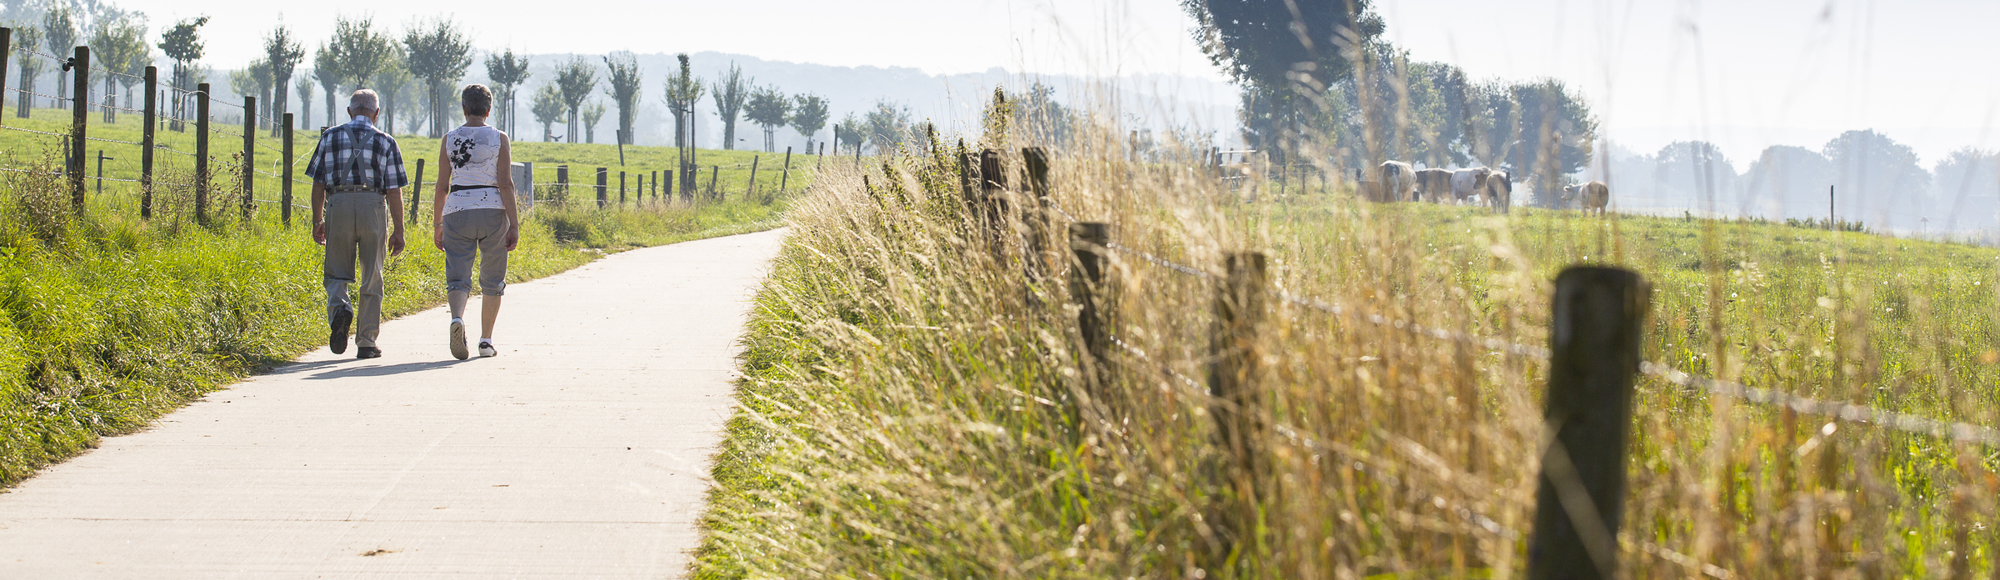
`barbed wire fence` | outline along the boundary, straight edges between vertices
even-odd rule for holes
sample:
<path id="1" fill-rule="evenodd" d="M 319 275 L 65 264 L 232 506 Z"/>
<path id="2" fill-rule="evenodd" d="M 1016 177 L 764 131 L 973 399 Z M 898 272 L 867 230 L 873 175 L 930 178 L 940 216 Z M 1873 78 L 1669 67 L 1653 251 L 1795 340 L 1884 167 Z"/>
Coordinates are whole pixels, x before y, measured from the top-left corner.
<path id="1" fill-rule="evenodd" d="M 1084 220 L 1052 201 L 1047 188 L 1047 154 L 1032 147 L 1021 152 L 1028 184 L 1009 190 L 1004 179 L 985 178 L 1006 174 L 996 152 L 982 152 L 961 161 L 967 200 L 997 252 L 1014 243 L 1032 281 L 1052 274 L 1037 271 L 1040 248 L 1067 238 L 1074 259 L 1070 262 L 1072 303 L 1083 343 L 1079 357 L 1097 361 L 1079 364 L 1087 383 L 1093 367 L 1117 367 L 1116 357 L 1140 362 L 1132 367 L 1158 373 L 1162 384 L 1208 408 L 1222 434 L 1264 428 L 1292 446 L 1335 456 L 1386 484 L 1403 486 L 1459 516 L 1471 531 L 1509 539 L 1542 537 L 1531 552 L 1601 564 L 1607 536 L 1616 550 L 1645 555 L 1699 577 L 1733 578 L 1735 571 L 1618 530 L 1615 525 L 1622 502 L 1609 506 L 1612 526 L 1595 531 L 1543 530 L 1551 513 L 1568 522 L 1571 506 L 1547 505 L 1554 496 L 1600 497 L 1599 481 L 1577 475 L 1582 472 L 1626 472 L 1624 440 L 1551 419 L 1550 435 L 1537 455 L 1544 458 L 1536 531 L 1529 537 L 1498 522 L 1505 521 L 1456 502 L 1469 490 L 1455 489 L 1445 477 L 1431 477 L 1432 492 L 1393 465 L 1355 448 L 1307 435 L 1308 430 L 1284 423 L 1275 411 L 1237 395 L 1244 387 L 1216 377 L 1247 376 L 1239 370 L 1216 367 L 1248 363 L 1226 351 L 1210 352 L 1208 380 L 1190 377 L 1108 329 L 1091 294 L 1109 292 L 1103 275 L 1115 261 L 1130 262 L 1213 289 L 1217 296 L 1216 328 L 1231 329 L 1230 316 L 1250 316 L 1244 310 L 1260 303 L 1426 340 L 1446 342 L 1539 366 L 1549 379 L 1550 413 L 1578 402 L 1557 400 L 1578 390 L 1554 384 L 1562 370 L 1589 367 L 1578 360 L 1630 360 L 1618 372 L 1587 378 L 1593 390 L 1623 388 L 1628 394 L 1604 399 L 1631 401 L 1634 389 L 1673 397 L 1727 399 L 1746 408 L 1827 421 L 1823 434 L 1833 434 L 1836 423 L 1870 427 L 1890 433 L 2000 451 L 2000 429 L 1882 409 L 1851 401 L 1824 400 L 1687 372 L 1665 362 L 1641 358 L 1639 338 L 1645 309 L 1552 315 L 1557 325 L 1580 317 L 1624 321 L 1633 338 L 1613 353 L 1609 343 L 1542 346 L 1442 327 L 1288 291 L 1267 283 L 1260 253 L 1229 254 L 1224 268 L 1204 267 L 1172 259 L 1114 240 L 1109 224 Z M 1637 274 L 1606 268 L 1574 268 L 1557 279 L 1558 311 L 1565 293 L 1650 294 Z M 1575 280 L 1607 276 L 1627 282 L 1594 289 Z M 1594 408 L 1632 423 L 1630 405 Z M 1585 332 L 1575 327 L 1551 329 L 1551 338 Z M 1022 240 L 1003 241 L 1009 230 L 1019 230 Z M 1211 344 L 1230 342 L 1218 335 Z M 1625 489 L 1622 475 L 1615 488 Z"/>

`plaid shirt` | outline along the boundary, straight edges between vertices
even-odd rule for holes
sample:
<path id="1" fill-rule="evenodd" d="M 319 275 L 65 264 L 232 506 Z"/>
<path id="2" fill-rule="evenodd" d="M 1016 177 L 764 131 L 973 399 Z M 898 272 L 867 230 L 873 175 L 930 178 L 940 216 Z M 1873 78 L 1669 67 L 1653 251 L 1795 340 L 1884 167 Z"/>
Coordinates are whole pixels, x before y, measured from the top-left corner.
<path id="1" fill-rule="evenodd" d="M 315 181 L 329 187 L 344 186 L 366 186 L 384 191 L 407 186 L 407 177 L 398 145 L 394 138 L 377 129 L 367 117 L 357 117 L 346 124 L 328 129 L 322 136 L 306 170 L 307 175 Z"/>

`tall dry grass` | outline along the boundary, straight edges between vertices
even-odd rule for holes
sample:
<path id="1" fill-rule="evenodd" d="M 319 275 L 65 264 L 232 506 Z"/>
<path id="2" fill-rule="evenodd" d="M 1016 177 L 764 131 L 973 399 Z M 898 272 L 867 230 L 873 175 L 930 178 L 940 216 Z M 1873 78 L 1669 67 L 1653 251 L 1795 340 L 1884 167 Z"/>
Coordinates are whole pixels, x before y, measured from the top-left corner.
<path id="1" fill-rule="evenodd" d="M 1926 306 L 1923 292 L 1868 291 L 1884 269 L 1844 268 L 1837 246 L 1822 267 L 1781 269 L 1795 247 L 1751 242 L 1783 227 L 1648 218 L 1577 219 L 1573 214 L 1522 209 L 1496 217 L 1479 209 L 1360 203 L 1340 178 L 1283 195 L 1260 175 L 1222 181 L 1191 152 L 1134 156 L 1116 129 L 1102 125 L 1052 150 L 1051 213 L 1015 187 L 998 228 L 967 202 L 952 148 L 929 142 L 874 166 L 830 165 L 791 213 L 792 235 L 757 303 L 735 419 L 718 466 L 697 577 L 1511 578 L 1525 569 L 1539 463 L 1547 440 L 1541 397 L 1547 361 L 1537 355 L 1413 331 L 1414 325 L 1533 346 L 1547 344 L 1552 271 L 1574 260 L 1629 266 L 1649 275 L 1658 289 L 1645 358 L 1787 393 L 1927 411 L 1942 419 L 1977 420 L 1991 388 L 1952 383 L 1991 340 L 1987 328 L 1951 328 L 1952 312 L 1927 309 L 1906 337 L 1869 326 L 1878 298 Z M 1643 376 L 1635 415 L 1619 575 L 1628 578 L 2000 578 L 1992 449 L 1713 397 Z M 1254 404 L 1240 409 L 1208 393 L 1219 278 L 1228 253 L 1265 252 L 1273 284 L 1251 343 Z M 1101 375 L 1083 358 L 1064 230 L 1071 219 L 1111 224 L 1115 244 L 1102 288 L 1115 347 Z M 1243 460 L 1217 431 L 1217 411 L 1254 417 Z M 1018 133 L 988 133 L 981 144 L 1003 150 L 1010 182 L 1022 175 Z M 1672 248 L 1673 237 L 1699 237 L 1693 267 Z M 1776 291 L 1815 305 L 1792 310 Z M 1199 274 L 1177 271 L 1152 259 L 1191 265 Z M 1341 315 L 1313 308 L 1308 302 L 1342 306 Z"/>

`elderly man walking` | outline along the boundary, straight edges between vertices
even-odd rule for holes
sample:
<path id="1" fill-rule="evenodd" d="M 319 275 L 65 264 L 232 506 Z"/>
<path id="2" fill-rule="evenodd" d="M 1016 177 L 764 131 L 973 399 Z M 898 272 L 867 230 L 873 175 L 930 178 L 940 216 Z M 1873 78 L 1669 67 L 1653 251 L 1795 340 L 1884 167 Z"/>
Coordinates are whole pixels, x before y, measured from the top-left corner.
<path id="1" fill-rule="evenodd" d="M 368 359 L 382 356 L 377 345 L 384 288 L 383 275 L 384 254 L 398 256 L 404 248 L 403 212 L 398 201 L 407 179 L 398 145 L 394 138 L 376 128 L 375 123 L 380 114 L 379 97 L 375 91 L 364 89 L 353 92 L 347 111 L 352 121 L 324 131 L 306 171 L 313 180 L 312 205 L 315 240 L 325 245 L 324 276 L 330 326 L 329 347 L 334 354 L 346 352 L 350 324 L 358 323 L 354 336 L 358 347 L 357 358 Z M 359 281 L 359 310 L 350 302 L 349 289 Z"/>

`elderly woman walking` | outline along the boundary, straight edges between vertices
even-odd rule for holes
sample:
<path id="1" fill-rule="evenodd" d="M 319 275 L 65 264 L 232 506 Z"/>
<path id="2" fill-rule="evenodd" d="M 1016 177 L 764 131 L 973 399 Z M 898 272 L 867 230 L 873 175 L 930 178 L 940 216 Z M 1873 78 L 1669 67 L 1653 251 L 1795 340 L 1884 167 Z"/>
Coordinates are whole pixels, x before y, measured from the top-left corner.
<path id="1" fill-rule="evenodd" d="M 519 223 L 512 174 L 509 136 L 485 123 L 493 107 L 493 93 L 484 85 L 467 85 L 461 93 L 465 124 L 449 132 L 442 140 L 439 163 L 440 172 L 433 201 L 434 242 L 446 254 L 446 275 L 451 314 L 449 330 L 451 353 L 460 361 L 469 357 L 462 317 L 473 287 L 472 273 L 475 255 L 478 259 L 478 283 L 482 298 L 482 332 L 477 351 L 484 358 L 499 354 L 492 342 L 493 332 L 506 284 L 507 256 L 518 244 Z"/>

